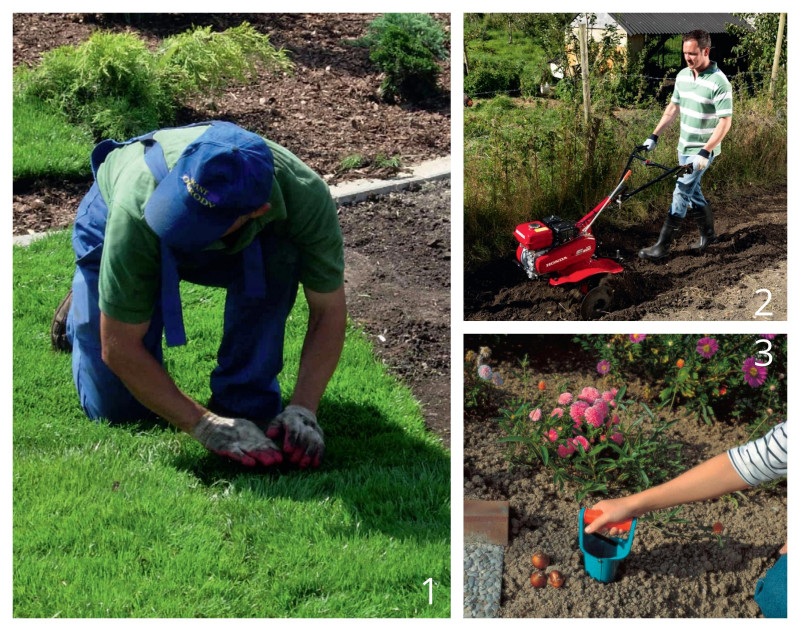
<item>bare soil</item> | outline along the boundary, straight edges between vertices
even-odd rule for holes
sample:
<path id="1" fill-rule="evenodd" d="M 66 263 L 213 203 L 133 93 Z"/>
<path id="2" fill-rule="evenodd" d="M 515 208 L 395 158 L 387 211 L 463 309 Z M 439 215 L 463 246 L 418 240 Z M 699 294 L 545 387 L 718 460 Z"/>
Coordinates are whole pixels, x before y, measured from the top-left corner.
<path id="1" fill-rule="evenodd" d="M 450 154 L 450 62 L 441 63 L 440 96 L 422 104 L 386 104 L 377 97 L 382 76 L 369 60 L 368 50 L 347 43 L 364 35 L 366 26 L 378 14 L 15 14 L 13 15 L 13 65 L 38 63 L 43 53 L 60 45 L 79 45 L 97 28 L 138 33 L 154 46 L 164 37 L 197 25 L 222 29 L 248 21 L 260 31 L 269 34 L 272 44 L 289 50 L 297 69 L 292 76 L 262 77 L 252 86 L 231 89 L 221 98 L 195 100 L 180 112 L 180 124 L 215 118 L 229 120 L 268 137 L 290 149 L 331 184 L 354 178 L 390 176 L 390 171 L 339 171 L 340 160 L 350 154 L 400 156 L 404 167 Z M 443 182 L 345 207 L 339 210 L 346 248 L 346 286 L 350 315 L 362 327 L 391 371 L 406 382 L 423 405 L 426 422 L 449 448 L 450 424 L 449 393 L 450 239 L 447 225 L 450 212 L 450 183 Z M 90 181 L 41 181 L 13 183 L 13 231 L 15 235 L 70 227 L 82 196 L 88 191 Z M 437 15 L 443 24 L 449 32 L 449 15 Z"/>
<path id="2" fill-rule="evenodd" d="M 638 522 L 631 553 L 621 564 L 615 582 L 604 584 L 586 574 L 578 542 L 578 518 L 580 507 L 593 505 L 601 496 L 587 498 L 580 504 L 572 499 L 575 488 L 568 485 L 560 494 L 552 483 L 552 476 L 538 466 L 512 468 L 506 459 L 501 433 L 492 419 L 497 416 L 497 406 L 510 397 L 523 395 L 518 362 L 526 352 L 531 360 L 533 383 L 544 380 L 549 388 L 567 378 L 575 389 L 598 384 L 594 364 L 596 359 L 588 356 L 566 336 L 509 336 L 501 339 L 466 336 L 465 349 L 490 344 L 494 362 L 506 377 L 504 386 L 496 390 L 487 406 L 466 409 L 464 435 L 464 498 L 510 501 L 510 538 L 505 553 L 500 617 L 760 617 L 760 611 L 753 598 L 756 581 L 774 564 L 787 533 L 787 499 L 785 482 L 747 490 L 739 495 L 684 506 L 678 516 L 689 524 L 671 524 L 662 531 L 643 519 Z M 748 439 L 743 428 L 724 424 L 707 426 L 687 417 L 672 426 L 668 440 L 683 444 L 683 461 L 688 468 Z M 533 589 L 529 581 L 532 570 L 531 555 L 542 549 L 552 558 L 547 572 L 557 568 L 566 578 L 562 588 Z M 638 399 L 648 384 L 632 382 L 627 392 Z M 708 529 L 719 520 L 724 528 L 720 545 Z"/>
<path id="3" fill-rule="evenodd" d="M 607 278 L 614 295 L 610 309 L 599 320 L 787 320 L 787 195 L 785 186 L 774 191 L 720 196 L 712 201 L 719 241 L 698 256 L 688 250 L 697 237 L 697 226 L 690 220 L 685 221 L 680 235 L 667 258 L 658 262 L 639 259 L 637 251 L 656 242 L 664 216 L 647 225 L 615 228 L 605 225 L 596 230 L 599 257 L 620 257 L 624 272 Z M 572 296 L 569 286 L 551 287 L 545 279 L 529 280 L 513 259 L 516 243 L 509 234 L 509 257 L 491 262 L 465 275 L 465 320 L 580 320 L 580 299 Z M 760 289 L 769 289 L 772 299 L 759 316 L 754 315 L 767 301 L 767 294 L 756 292 Z"/>

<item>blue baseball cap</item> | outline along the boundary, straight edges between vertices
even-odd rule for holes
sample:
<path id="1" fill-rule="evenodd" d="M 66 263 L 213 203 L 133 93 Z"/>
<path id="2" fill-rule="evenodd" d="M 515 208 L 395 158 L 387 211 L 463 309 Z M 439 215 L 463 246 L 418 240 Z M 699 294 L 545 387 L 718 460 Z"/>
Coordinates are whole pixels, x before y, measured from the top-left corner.
<path id="1" fill-rule="evenodd" d="M 157 187 L 146 204 L 144 216 L 147 223 L 166 245 L 184 251 L 202 250 L 221 237 L 238 218 L 263 206 L 270 198 L 274 174 L 274 164 L 271 150 L 261 137 L 230 122 L 214 121 L 206 131 L 186 147 L 174 167 Z"/>

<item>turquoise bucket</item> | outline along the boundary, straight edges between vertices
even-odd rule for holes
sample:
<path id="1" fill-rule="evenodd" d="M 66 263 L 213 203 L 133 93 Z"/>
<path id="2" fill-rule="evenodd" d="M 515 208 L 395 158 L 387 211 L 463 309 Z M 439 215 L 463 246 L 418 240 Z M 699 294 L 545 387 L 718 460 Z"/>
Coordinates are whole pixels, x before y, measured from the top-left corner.
<path id="1" fill-rule="evenodd" d="M 596 580 L 607 583 L 615 581 L 619 563 L 630 553 L 635 531 L 636 519 L 633 519 L 627 539 L 612 537 L 596 534 L 585 534 L 584 529 L 584 512 L 586 508 L 581 508 L 579 516 L 579 545 L 584 557 L 584 563 L 587 573 Z"/>

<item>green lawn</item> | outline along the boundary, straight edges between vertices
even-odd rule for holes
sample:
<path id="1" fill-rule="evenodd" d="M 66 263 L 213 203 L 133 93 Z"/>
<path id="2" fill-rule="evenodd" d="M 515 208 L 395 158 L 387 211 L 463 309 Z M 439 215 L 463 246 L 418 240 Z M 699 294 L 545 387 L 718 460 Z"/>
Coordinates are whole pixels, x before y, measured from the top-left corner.
<path id="1" fill-rule="evenodd" d="M 20 178 L 55 177 L 86 177 L 91 175 L 88 157 L 94 146 L 94 141 L 89 131 L 69 123 L 64 116 L 48 105 L 34 98 L 22 98 L 15 96 L 13 104 L 13 176 L 15 180 Z"/>
<path id="2" fill-rule="evenodd" d="M 69 355 L 52 353 L 48 342 L 51 314 L 70 284 L 73 267 L 69 233 L 61 232 L 24 248 L 14 247 L 13 370 L 14 433 L 13 508 L 13 612 L 16 617 L 443 617 L 450 615 L 450 457 L 437 438 L 427 433 L 418 405 L 407 389 L 397 384 L 376 360 L 366 339 L 356 328 L 349 327 L 343 358 L 318 411 L 328 447 L 324 463 L 317 471 L 253 471 L 219 459 L 183 433 L 161 426 L 114 426 L 89 422 L 80 409 L 72 382 Z M 184 391 L 203 402 L 209 397 L 208 381 L 221 333 L 223 293 L 218 290 L 183 284 L 188 346 L 166 350 L 166 365 Z M 287 397 L 294 382 L 308 312 L 301 297 L 288 323 L 285 369 L 280 379 Z M 433 577 L 433 605 L 428 604 L 428 578 Z"/>

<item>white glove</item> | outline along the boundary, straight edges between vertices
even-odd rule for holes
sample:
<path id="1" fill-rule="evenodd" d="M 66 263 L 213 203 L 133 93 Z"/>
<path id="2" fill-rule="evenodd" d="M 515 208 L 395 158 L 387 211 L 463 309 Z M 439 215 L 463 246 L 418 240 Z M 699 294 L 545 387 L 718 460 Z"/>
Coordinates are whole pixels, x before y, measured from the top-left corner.
<path id="1" fill-rule="evenodd" d="M 693 157 L 692 161 L 694 170 L 696 171 L 700 171 L 704 170 L 707 166 L 709 161 L 709 153 L 705 150 L 701 150 L 698 154 Z"/>
<path id="2" fill-rule="evenodd" d="M 266 435 L 280 443 L 283 436 L 282 444 L 283 452 L 288 455 L 291 462 L 299 465 L 301 469 L 309 466 L 318 467 L 325 452 L 324 434 L 313 412 L 302 406 L 296 405 L 289 405 L 286 409 L 273 419 L 267 427 Z"/>
<path id="3" fill-rule="evenodd" d="M 241 418 L 227 418 L 218 416 L 211 412 L 207 412 L 200 420 L 192 431 L 192 436 L 208 449 L 218 455 L 230 458 L 246 466 L 254 466 L 258 463 L 269 466 L 280 463 L 283 459 L 280 449 L 251 421 Z"/>
<path id="4" fill-rule="evenodd" d="M 652 151 L 656 147 L 658 140 L 658 136 L 652 133 L 643 144 L 643 145 L 648 152 Z"/>

